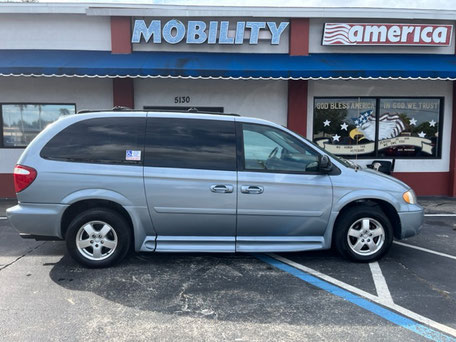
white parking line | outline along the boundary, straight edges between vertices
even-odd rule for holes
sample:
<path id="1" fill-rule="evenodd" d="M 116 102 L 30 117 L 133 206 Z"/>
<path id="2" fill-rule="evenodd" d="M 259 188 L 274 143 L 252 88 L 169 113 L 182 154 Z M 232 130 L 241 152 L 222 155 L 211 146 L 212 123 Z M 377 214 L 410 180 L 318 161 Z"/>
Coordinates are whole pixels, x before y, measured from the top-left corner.
<path id="1" fill-rule="evenodd" d="M 393 243 L 399 245 L 422 251 L 433 254 L 448 258 L 455 260 L 456 260 L 456 256 L 451 255 L 443 253 L 425 248 L 408 244 L 401 242 L 397 241 L 393 241 Z"/>
<path id="2" fill-rule="evenodd" d="M 456 215 L 456 214 L 426 214 L 423 216 L 428 217 L 455 217 Z"/>
<path id="3" fill-rule="evenodd" d="M 369 264 L 377 294 L 379 300 L 381 300 L 384 305 L 394 305 L 393 299 L 390 292 L 378 262 L 373 262 Z"/>
<path id="4" fill-rule="evenodd" d="M 4 216 L 0 217 L 0 220 L 6 220 L 8 218 L 6 217 L 2 217 Z"/>
<path id="5" fill-rule="evenodd" d="M 355 287 L 338 280 L 315 270 L 278 255 L 274 254 L 266 254 L 271 257 L 297 269 L 308 273 L 327 282 L 346 290 L 368 299 L 385 307 L 393 310 L 411 319 L 439 330 L 456 338 L 456 330 L 450 327 L 437 322 L 416 313 L 398 305 L 393 303 L 389 304 L 384 303 L 380 298 Z"/>

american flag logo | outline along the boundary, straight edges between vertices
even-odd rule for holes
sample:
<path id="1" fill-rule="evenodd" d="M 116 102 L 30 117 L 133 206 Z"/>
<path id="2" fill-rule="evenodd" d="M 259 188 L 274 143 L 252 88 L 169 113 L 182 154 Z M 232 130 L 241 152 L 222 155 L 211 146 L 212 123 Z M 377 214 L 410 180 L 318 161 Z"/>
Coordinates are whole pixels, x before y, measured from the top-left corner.
<path id="1" fill-rule="evenodd" d="M 351 25 L 346 24 L 330 23 L 326 23 L 324 28 L 323 45 L 341 44 L 346 45 L 354 45 L 354 43 L 349 40 L 349 33 Z"/>
<path id="2" fill-rule="evenodd" d="M 369 111 L 362 112 L 359 117 L 354 119 L 354 122 L 357 127 L 358 128 L 364 124 L 369 121 L 375 121 L 375 118 L 371 115 L 373 114 L 373 110 L 367 110 Z"/>

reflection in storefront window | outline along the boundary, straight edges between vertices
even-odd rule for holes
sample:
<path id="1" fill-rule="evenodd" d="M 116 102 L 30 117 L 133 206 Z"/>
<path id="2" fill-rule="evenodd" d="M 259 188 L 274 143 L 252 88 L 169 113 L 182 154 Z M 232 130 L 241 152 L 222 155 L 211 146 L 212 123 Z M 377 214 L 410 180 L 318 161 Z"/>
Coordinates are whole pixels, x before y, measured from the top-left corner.
<path id="1" fill-rule="evenodd" d="M 439 135 L 440 137 L 442 98 L 314 98 L 314 130 L 313 139 L 317 144 L 331 153 L 349 158 L 359 157 L 396 158 L 436 158 L 440 157 Z"/>
<path id="2" fill-rule="evenodd" d="M 360 98 L 316 98 L 314 105 L 314 132 L 313 139 L 316 143 L 330 152 L 341 156 L 348 157 L 357 155 L 366 156 L 373 156 L 375 151 L 376 117 L 376 99 Z"/>
<path id="3" fill-rule="evenodd" d="M 378 146 L 379 156 L 387 158 L 396 157 L 437 157 L 439 154 L 439 146 L 438 142 L 440 117 L 440 99 L 420 99 L 394 98 L 392 99 L 380 99 L 379 120 L 379 137 Z"/>
<path id="4" fill-rule="evenodd" d="M 3 127 L 3 147 L 24 147 L 28 145 L 38 133 L 42 131 L 46 126 L 63 116 L 75 113 L 75 105 L 69 104 L 2 104 L 1 108 Z"/>

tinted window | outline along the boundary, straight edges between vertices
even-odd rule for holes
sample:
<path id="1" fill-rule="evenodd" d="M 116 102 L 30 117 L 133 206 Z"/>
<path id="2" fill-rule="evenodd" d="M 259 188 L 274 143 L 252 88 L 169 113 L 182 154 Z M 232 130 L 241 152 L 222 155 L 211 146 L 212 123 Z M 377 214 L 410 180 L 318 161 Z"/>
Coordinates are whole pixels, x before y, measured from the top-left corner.
<path id="1" fill-rule="evenodd" d="M 119 118 L 108 117 L 85 120 L 74 124 L 68 127 L 59 133 L 47 143 L 40 153 L 43 158 L 57 160 L 64 160 L 78 162 L 115 164 L 141 164 L 144 144 L 145 122 L 146 118 Z"/>
<path id="2" fill-rule="evenodd" d="M 314 172 L 318 171 L 318 153 L 294 137 L 278 129 L 268 126 L 249 124 L 243 124 L 244 157 L 245 169 L 253 171 L 286 172 Z"/>
<path id="3" fill-rule="evenodd" d="M 148 118 L 145 165 L 156 167 L 185 168 L 220 170 L 236 170 L 236 153 L 235 130 L 233 121 L 220 121 L 199 119 Z"/>

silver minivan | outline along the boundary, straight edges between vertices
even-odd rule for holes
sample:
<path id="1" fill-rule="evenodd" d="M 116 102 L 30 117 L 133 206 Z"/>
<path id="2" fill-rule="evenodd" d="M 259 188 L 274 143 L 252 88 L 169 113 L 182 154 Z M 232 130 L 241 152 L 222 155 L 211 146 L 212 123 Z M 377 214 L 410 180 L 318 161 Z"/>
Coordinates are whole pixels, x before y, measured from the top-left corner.
<path id="1" fill-rule="evenodd" d="M 336 248 L 343 256 L 355 261 L 368 262 L 379 259 L 388 251 L 394 238 L 401 239 L 418 234 L 423 221 L 423 209 L 417 204 L 414 192 L 403 182 L 373 170 L 363 169 L 349 161 L 332 155 L 288 129 L 267 121 L 233 115 L 124 111 L 86 113 L 67 117 L 49 126 L 32 141 L 20 158 L 14 172 L 18 204 L 7 210 L 8 219 L 23 237 L 39 239 L 65 239 L 70 256 L 88 267 L 106 267 L 122 260 L 131 249 L 144 252 L 288 252 Z"/>

